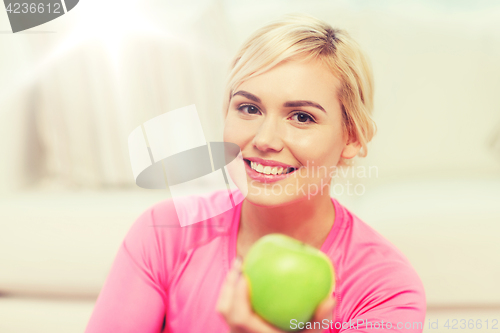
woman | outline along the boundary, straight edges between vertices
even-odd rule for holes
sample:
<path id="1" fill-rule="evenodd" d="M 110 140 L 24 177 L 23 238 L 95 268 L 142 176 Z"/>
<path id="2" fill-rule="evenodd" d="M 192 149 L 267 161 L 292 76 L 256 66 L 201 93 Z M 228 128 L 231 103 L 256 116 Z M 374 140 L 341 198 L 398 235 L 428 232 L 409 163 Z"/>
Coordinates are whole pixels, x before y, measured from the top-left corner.
<path id="1" fill-rule="evenodd" d="M 252 244 L 264 235 L 277 232 L 288 235 L 320 249 L 329 256 L 336 271 L 336 287 L 332 296 L 319 305 L 312 321 L 322 322 L 321 329 L 308 329 L 307 323 L 302 324 L 308 332 L 369 331 L 374 329 L 392 331 L 421 332 L 425 314 L 425 295 L 421 281 L 408 261 L 395 247 L 329 195 L 333 169 L 358 155 L 366 156 L 366 145 L 374 135 L 374 125 L 370 117 L 373 97 L 371 72 L 365 57 L 355 42 L 345 33 L 309 16 L 292 15 L 258 30 L 240 49 L 233 64 L 226 91 L 224 110 L 225 114 L 224 141 L 238 144 L 246 164 L 248 192 L 245 197 L 237 190 L 231 193 L 239 203 L 234 209 L 187 227 L 161 228 L 166 224 L 179 224 L 172 201 L 168 200 L 148 209 L 133 225 L 119 251 L 107 280 L 100 294 L 86 332 L 280 332 L 253 313 L 250 306 L 246 281 L 239 273 L 241 263 Z M 192 197 L 193 212 L 208 212 L 225 201 L 225 191 L 218 191 L 205 198 Z"/>

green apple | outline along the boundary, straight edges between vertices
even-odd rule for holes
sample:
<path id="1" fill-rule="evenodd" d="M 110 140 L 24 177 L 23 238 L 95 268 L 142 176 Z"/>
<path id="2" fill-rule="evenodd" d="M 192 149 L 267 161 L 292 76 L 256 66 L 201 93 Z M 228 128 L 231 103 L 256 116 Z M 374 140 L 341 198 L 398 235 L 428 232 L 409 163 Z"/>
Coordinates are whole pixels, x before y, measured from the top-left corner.
<path id="1" fill-rule="evenodd" d="M 242 270 L 248 282 L 251 304 L 254 311 L 262 318 L 273 325 L 285 331 L 296 331 L 300 329 L 291 329 L 291 320 L 295 319 L 299 322 L 311 321 L 318 305 L 332 293 L 335 283 L 335 274 L 329 258 L 319 250 L 295 239 L 281 234 L 270 234 L 261 238 L 251 247 L 244 260 Z"/>

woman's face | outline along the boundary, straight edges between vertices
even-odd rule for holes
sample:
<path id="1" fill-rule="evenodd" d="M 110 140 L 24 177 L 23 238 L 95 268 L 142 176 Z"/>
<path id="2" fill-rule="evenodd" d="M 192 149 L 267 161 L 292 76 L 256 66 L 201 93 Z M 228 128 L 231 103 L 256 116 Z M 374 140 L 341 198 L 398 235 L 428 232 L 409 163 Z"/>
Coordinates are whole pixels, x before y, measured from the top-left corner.
<path id="1" fill-rule="evenodd" d="M 234 91 L 229 106 L 224 129 L 224 141 L 234 143 L 240 147 L 245 163 L 248 186 L 247 199 L 254 204 L 264 206 L 279 206 L 313 198 L 317 195 L 329 195 L 329 186 L 332 174 L 341 157 L 353 158 L 359 150 L 357 144 L 347 144 L 347 139 L 342 130 L 342 111 L 337 92 L 340 82 L 327 67 L 317 60 L 309 61 L 299 61 L 295 60 L 282 63 L 266 73 L 247 80 L 239 85 Z"/>

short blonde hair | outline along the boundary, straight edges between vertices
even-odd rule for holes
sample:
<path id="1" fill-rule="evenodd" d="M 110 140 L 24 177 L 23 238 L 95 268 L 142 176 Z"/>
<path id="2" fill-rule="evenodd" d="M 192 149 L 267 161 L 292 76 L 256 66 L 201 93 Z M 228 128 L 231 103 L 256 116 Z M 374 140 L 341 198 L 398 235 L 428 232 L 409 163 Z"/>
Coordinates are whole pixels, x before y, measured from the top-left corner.
<path id="1" fill-rule="evenodd" d="M 350 142 L 358 141 L 361 146 L 359 156 L 365 157 L 367 153 L 367 144 L 373 137 L 376 131 L 376 126 L 371 117 L 373 109 L 373 78 L 372 71 L 367 58 L 359 46 L 345 31 L 333 28 L 325 22 L 310 16 L 301 14 L 293 14 L 271 23 L 257 30 L 240 48 L 231 67 L 224 96 L 223 112 L 227 114 L 230 101 L 234 90 L 244 81 L 268 71 L 283 61 L 298 57 L 309 59 L 318 59 L 327 65 L 341 82 L 341 87 L 337 93 L 342 106 L 343 114 L 343 131 L 348 134 Z M 341 160 L 339 165 L 345 165 L 345 161 Z"/>

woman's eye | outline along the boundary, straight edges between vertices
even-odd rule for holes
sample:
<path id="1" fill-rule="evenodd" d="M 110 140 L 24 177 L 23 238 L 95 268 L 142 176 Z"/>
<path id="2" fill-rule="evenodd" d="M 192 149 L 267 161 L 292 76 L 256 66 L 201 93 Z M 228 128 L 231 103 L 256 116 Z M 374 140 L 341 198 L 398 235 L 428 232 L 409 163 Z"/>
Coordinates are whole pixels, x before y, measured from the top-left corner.
<path id="1" fill-rule="evenodd" d="M 238 108 L 238 110 L 241 112 L 248 114 L 257 114 L 260 112 L 258 108 L 252 105 L 243 105 Z"/>
<path id="2" fill-rule="evenodd" d="M 307 123 L 311 122 L 315 123 L 314 118 L 313 118 L 309 115 L 307 113 L 299 112 L 295 114 L 291 117 L 301 123 Z"/>

